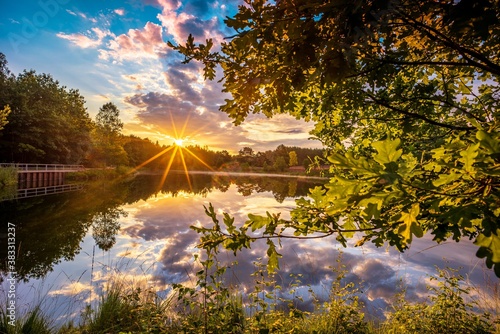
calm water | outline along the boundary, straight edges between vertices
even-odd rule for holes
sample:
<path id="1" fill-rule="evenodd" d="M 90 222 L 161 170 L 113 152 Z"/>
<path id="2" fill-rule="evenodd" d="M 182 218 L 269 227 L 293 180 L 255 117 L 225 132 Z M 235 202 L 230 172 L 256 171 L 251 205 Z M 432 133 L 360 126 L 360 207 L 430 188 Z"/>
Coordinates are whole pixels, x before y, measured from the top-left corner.
<path id="1" fill-rule="evenodd" d="M 325 181 L 293 177 L 192 174 L 188 183 L 184 175 L 171 173 L 162 188 L 158 190 L 161 177 L 142 175 L 130 180 L 88 187 L 82 191 L 0 203 L 0 219 L 2 227 L 0 234 L 1 284 L 0 299 L 6 300 L 7 223 L 15 224 L 18 257 L 16 261 L 18 312 L 41 301 L 45 309 L 61 321 L 77 316 L 87 303 L 95 301 L 111 275 L 119 274 L 123 279 L 142 281 L 165 293 L 170 291 L 172 283 L 193 282 L 195 267 L 192 256 L 201 252 L 196 248 L 199 236 L 188 227 L 194 224 L 210 224 L 202 206 L 211 203 L 220 212 L 229 212 L 240 224 L 245 221 L 248 213 L 263 214 L 267 211 L 288 217 L 287 211 L 294 207 L 295 198 L 307 195 L 308 189 Z M 391 248 L 376 248 L 369 244 L 359 248 L 342 248 L 333 238 L 304 241 L 284 240 L 279 251 L 283 256 L 277 279 L 284 288 L 283 295 L 287 296 L 286 289 L 292 284 L 290 274 L 301 274 L 301 286 L 297 292 L 305 297 L 301 308 L 308 309 L 313 307 L 307 291 L 310 287 L 321 296 L 325 294 L 334 275 L 329 267 L 336 266 L 340 251 L 347 271 L 346 280 L 363 283 L 361 298 L 365 301 L 368 313 L 380 316 L 392 305 L 396 289 L 403 281 L 407 286 L 407 297 L 416 300 L 427 296 L 428 275 L 436 273 L 435 266 L 459 268 L 479 290 L 499 283 L 490 270 L 484 268 L 483 261 L 475 257 L 476 247 L 470 242 L 451 242 L 436 246 L 428 237 L 415 240 L 410 250 L 402 254 Z M 238 286 L 239 291 L 249 292 L 253 288 L 255 263 L 261 257 L 265 263 L 266 243 L 255 242 L 250 250 L 245 250 L 237 256 L 238 264 L 231 267 L 226 276 L 227 284 Z M 218 259 L 228 264 L 236 260 L 231 253 L 222 253 Z"/>

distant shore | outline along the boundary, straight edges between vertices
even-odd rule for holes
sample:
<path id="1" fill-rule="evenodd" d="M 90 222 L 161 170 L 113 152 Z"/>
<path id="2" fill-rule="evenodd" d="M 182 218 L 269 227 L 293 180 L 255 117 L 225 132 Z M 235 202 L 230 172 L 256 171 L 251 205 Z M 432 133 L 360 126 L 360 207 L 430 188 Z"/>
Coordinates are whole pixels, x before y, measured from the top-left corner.
<path id="1" fill-rule="evenodd" d="M 253 171 L 251 172 L 224 171 L 223 171 L 186 171 L 190 174 L 205 174 L 209 175 L 232 176 L 261 176 L 270 177 L 293 178 L 321 179 L 328 179 L 328 177 L 314 176 L 293 173 L 293 174 L 276 173 L 258 172 Z M 156 171 L 146 170 L 137 171 L 137 175 L 163 175 L 164 172 L 160 170 Z M 187 172 L 183 170 L 171 170 L 170 173 L 183 174 Z"/>

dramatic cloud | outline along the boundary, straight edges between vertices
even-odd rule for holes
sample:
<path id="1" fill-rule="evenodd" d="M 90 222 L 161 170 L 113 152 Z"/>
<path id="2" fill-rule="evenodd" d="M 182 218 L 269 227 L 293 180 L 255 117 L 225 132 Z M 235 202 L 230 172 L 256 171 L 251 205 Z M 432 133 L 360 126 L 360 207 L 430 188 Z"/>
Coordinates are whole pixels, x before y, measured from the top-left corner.
<path id="1" fill-rule="evenodd" d="M 167 51 L 167 46 L 163 39 L 162 30 L 162 26 L 149 22 L 147 22 L 143 29 L 130 29 L 127 34 L 119 35 L 108 43 L 107 48 L 100 51 L 100 57 L 105 60 L 109 59 L 122 61 L 125 60 L 139 60 L 143 58 L 157 58 L 165 56 Z"/>
<path id="2" fill-rule="evenodd" d="M 118 105 L 123 112 L 126 132 L 158 140 L 163 143 L 170 144 L 173 138 L 179 135 L 184 126 L 188 144 L 207 145 L 214 149 L 226 149 L 235 153 L 246 145 L 257 151 L 271 150 L 282 144 L 289 146 L 321 147 L 321 143 L 308 140 L 313 124 L 308 124 L 285 115 L 279 115 L 269 119 L 261 115 L 250 115 L 241 126 L 235 127 L 227 115 L 220 112 L 219 108 L 229 96 L 222 93 L 222 84 L 218 82 L 206 82 L 203 78 L 202 66 L 198 63 L 181 64 L 182 57 L 167 46 L 166 40 L 182 44 L 190 33 L 201 42 L 206 38 L 215 38 L 216 50 L 224 35 L 229 34 L 220 19 L 225 15 L 229 4 L 225 1 L 207 1 L 145 0 L 135 5 L 144 6 L 152 6 L 159 11 L 156 17 L 137 27 L 133 27 L 124 33 L 115 35 L 107 30 L 120 20 L 120 24 L 136 21 L 122 19 L 126 11 L 130 17 L 130 11 L 125 7 L 110 10 L 107 15 L 101 11 L 97 16 L 101 28 L 95 27 L 83 33 L 68 34 L 61 32 L 56 36 L 67 40 L 81 48 L 92 48 L 97 50 L 100 61 L 97 65 L 103 68 L 102 74 L 104 81 L 98 85 L 107 88 L 106 98 L 111 99 L 119 99 Z M 68 10 L 69 14 L 88 20 L 87 16 L 81 12 Z M 100 91 L 95 97 L 104 95 Z"/>

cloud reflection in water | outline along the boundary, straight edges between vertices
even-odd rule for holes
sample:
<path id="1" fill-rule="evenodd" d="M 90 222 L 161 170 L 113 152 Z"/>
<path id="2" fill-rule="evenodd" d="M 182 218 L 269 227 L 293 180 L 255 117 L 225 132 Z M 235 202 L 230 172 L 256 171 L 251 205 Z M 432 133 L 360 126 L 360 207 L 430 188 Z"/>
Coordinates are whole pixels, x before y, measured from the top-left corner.
<path id="1" fill-rule="evenodd" d="M 313 310 L 312 300 L 306 292 L 311 289 L 321 298 L 325 298 L 335 277 L 332 267 L 338 267 L 339 252 L 342 252 L 341 261 L 347 271 L 345 281 L 362 285 L 360 297 L 365 303 L 367 311 L 376 316 L 383 316 L 385 310 L 390 309 L 396 293 L 404 283 L 408 300 L 416 301 L 424 299 L 428 293 L 426 287 L 428 276 L 436 274 L 435 266 L 442 268 L 448 266 L 454 268 L 464 267 L 460 272 L 469 278 L 473 284 L 480 287 L 484 282 L 484 274 L 491 274 L 475 256 L 475 246 L 470 242 L 465 240 L 459 243 L 451 242 L 436 246 L 429 236 L 415 240 L 411 248 L 405 254 L 391 248 L 377 248 L 370 243 L 358 248 L 353 247 L 353 241 L 346 250 L 332 238 L 315 240 L 282 240 L 282 248 L 277 251 L 283 255 L 280 262 L 281 268 L 276 277 L 278 284 L 285 288 L 280 294 L 287 296 L 287 289 L 294 283 L 292 274 L 300 274 L 301 287 L 298 292 L 304 295 L 304 302 L 300 307 L 306 310 Z M 162 284 L 179 283 L 193 278 L 193 255 L 200 252 L 195 247 L 200 237 L 188 227 L 193 224 L 210 225 L 210 219 L 204 215 L 203 205 L 212 203 L 216 210 L 227 212 L 235 217 L 236 222 L 244 223 L 247 213 L 263 214 L 267 211 L 274 213 L 281 212 L 285 214 L 294 204 L 294 199 L 288 196 L 279 204 L 273 194 L 265 191 L 246 193 L 242 196 L 240 187 L 233 184 L 226 191 L 214 190 L 205 196 L 193 195 L 164 196 L 144 203 L 136 203 L 123 207 L 133 215 L 133 222 L 122 229 L 122 234 L 138 243 L 157 240 L 162 242 L 163 246 L 156 255 L 157 265 L 153 274 Z M 267 246 L 264 242 L 254 242 L 250 250 L 243 249 L 235 258 L 232 253 L 221 253 L 217 259 L 230 267 L 225 276 L 227 284 L 238 286 L 240 291 L 252 291 L 255 278 L 251 275 L 256 269 L 254 263 L 260 259 L 264 262 Z M 237 266 L 230 265 L 235 260 L 239 261 Z"/>

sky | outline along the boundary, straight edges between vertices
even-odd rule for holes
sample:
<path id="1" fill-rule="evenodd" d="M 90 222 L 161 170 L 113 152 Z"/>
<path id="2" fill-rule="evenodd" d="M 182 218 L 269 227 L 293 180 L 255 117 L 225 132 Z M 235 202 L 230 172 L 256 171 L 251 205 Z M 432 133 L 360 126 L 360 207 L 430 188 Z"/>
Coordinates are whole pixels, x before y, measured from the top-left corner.
<path id="1" fill-rule="evenodd" d="M 261 115 L 252 115 L 241 125 L 236 127 L 227 115 L 219 111 L 219 107 L 229 95 L 222 93 L 222 85 L 218 80 L 204 81 L 200 63 L 181 64 L 183 57 L 167 46 L 167 41 L 177 44 L 185 42 L 190 32 L 201 43 L 207 38 L 213 38 L 216 47 L 228 36 L 235 34 L 224 25 L 224 18 L 235 14 L 240 0 L 191 0 L 187 1 L 169 0 L 24 0 L 20 1 L 0 0 L 0 51 L 6 55 L 9 69 L 16 75 L 25 70 L 33 69 L 38 73 L 48 73 L 63 86 L 78 90 L 85 99 L 87 109 L 91 117 L 95 117 L 100 107 L 108 102 L 112 102 L 119 107 L 121 118 L 125 124 L 123 134 L 131 134 L 169 145 L 176 139 L 184 139 L 184 144 L 206 146 L 216 150 L 227 150 L 233 153 L 246 146 L 258 151 L 273 150 L 279 145 L 307 147 L 322 147 L 319 141 L 309 139 L 313 124 L 296 120 L 292 117 L 280 115 L 269 119 Z"/>

